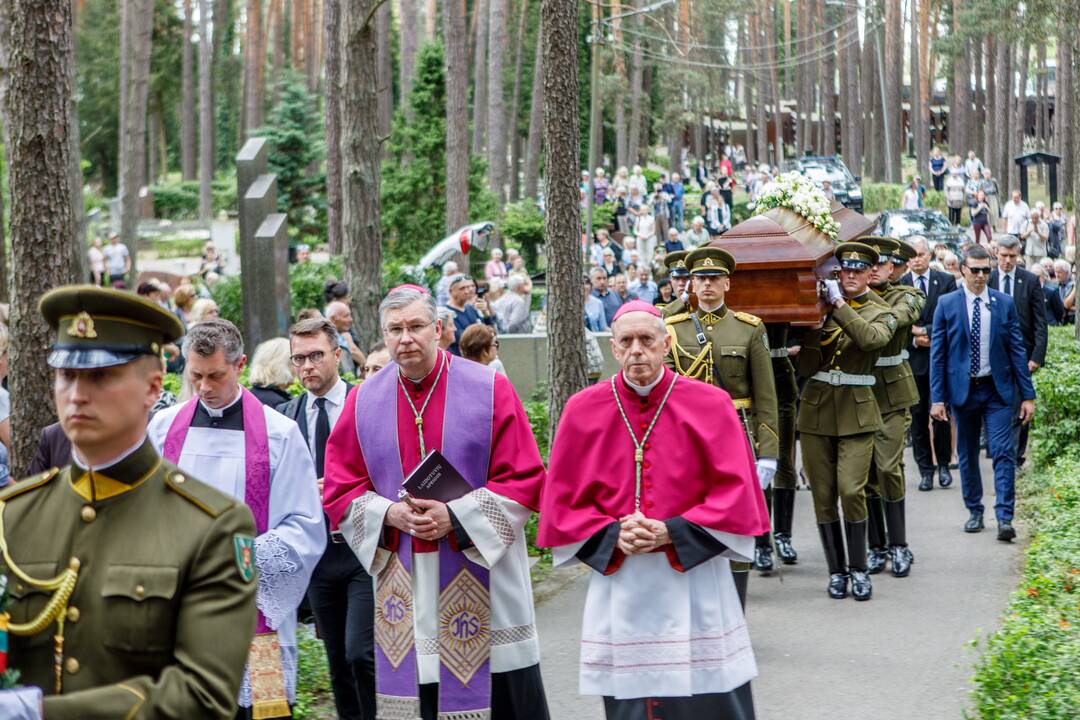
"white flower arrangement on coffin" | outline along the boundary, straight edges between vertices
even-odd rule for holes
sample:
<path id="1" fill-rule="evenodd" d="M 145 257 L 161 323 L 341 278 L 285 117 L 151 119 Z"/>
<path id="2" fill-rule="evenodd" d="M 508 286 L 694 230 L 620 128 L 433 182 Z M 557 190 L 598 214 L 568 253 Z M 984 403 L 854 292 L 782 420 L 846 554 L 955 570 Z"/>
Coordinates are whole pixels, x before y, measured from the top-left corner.
<path id="1" fill-rule="evenodd" d="M 759 215 L 770 209 L 780 207 L 791 210 L 806 219 L 811 225 L 835 242 L 840 225 L 832 218 L 831 205 L 820 188 L 807 178 L 796 172 L 788 172 L 766 185 L 757 199 L 754 215 Z"/>

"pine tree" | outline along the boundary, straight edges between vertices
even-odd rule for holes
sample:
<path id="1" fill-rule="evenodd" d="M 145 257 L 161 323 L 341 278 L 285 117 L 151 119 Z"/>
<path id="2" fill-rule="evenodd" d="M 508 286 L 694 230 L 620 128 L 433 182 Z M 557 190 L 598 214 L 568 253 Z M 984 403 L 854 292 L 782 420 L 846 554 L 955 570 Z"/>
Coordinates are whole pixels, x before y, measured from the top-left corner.
<path id="1" fill-rule="evenodd" d="M 407 99 L 408 113 L 403 107 L 395 116 L 383 173 L 381 193 L 383 230 L 388 254 L 401 260 L 415 260 L 443 235 L 446 212 L 446 88 L 442 44 L 426 43 L 418 53 L 413 87 Z M 469 179 L 470 217 L 474 219 L 491 219 L 495 210 L 493 197 L 484 184 L 484 162 L 474 155 L 470 158 Z"/>
<path id="2" fill-rule="evenodd" d="M 290 227 L 298 229 L 302 235 L 307 234 L 323 237 L 325 233 L 325 179 L 322 174 L 311 176 L 306 174 L 307 168 L 313 163 L 321 161 L 324 154 L 322 116 L 310 110 L 317 105 L 316 97 L 309 91 L 304 76 L 291 70 L 286 72 L 277 90 L 278 102 L 271 111 L 266 126 L 254 132 L 269 139 L 272 148 L 268 158 L 268 167 L 277 174 L 278 198 L 278 210 L 287 214 Z"/>

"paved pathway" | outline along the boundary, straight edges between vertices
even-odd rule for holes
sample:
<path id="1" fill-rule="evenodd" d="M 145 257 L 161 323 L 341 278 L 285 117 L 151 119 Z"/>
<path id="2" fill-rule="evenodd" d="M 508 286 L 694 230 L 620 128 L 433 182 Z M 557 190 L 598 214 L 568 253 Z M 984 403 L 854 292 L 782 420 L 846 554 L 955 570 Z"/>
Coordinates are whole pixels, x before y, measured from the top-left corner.
<path id="1" fill-rule="evenodd" d="M 908 538 L 916 559 L 910 577 L 898 580 L 887 573 L 874 576 L 874 597 L 870 602 L 834 601 L 825 594 L 827 575 L 808 491 L 799 491 L 796 502 L 795 545 L 801 556 L 797 566 L 785 566 L 783 579 L 751 577 L 748 621 L 761 676 L 753 683 L 758 720 L 866 720 L 907 720 L 911 718 L 959 720 L 968 704 L 969 679 L 976 654 L 966 643 L 997 626 L 1000 613 L 1019 576 L 1020 543 L 1009 546 L 996 541 L 992 519 L 983 533 L 969 536 L 961 531 L 967 516 L 960 494 L 958 471 L 952 488 L 924 493 L 917 492 L 917 473 L 908 452 Z M 578 696 L 578 645 L 587 578 L 581 577 L 538 607 L 543 672 L 553 720 L 591 720 L 604 717 L 599 698 Z M 992 518 L 992 476 L 988 460 L 982 463 L 988 517 Z"/>

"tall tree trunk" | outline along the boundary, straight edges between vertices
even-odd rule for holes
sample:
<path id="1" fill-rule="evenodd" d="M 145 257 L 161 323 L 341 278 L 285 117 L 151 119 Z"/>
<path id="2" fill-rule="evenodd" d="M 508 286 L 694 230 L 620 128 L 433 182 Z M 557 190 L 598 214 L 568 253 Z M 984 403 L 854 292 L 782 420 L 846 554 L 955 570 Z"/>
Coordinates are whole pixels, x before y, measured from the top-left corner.
<path id="1" fill-rule="evenodd" d="M 7 3 L 0 3 L 0 143 L 3 147 L 0 153 L 0 175 L 10 167 L 11 148 L 10 137 L 10 120 L 7 97 L 10 79 L 10 45 L 11 9 Z M 0 192 L 0 302 L 10 302 L 8 290 L 8 246 L 5 235 L 7 224 L 5 220 L 3 192 Z"/>
<path id="2" fill-rule="evenodd" d="M 342 39 L 342 60 L 341 69 L 342 107 L 349 110 L 342 115 L 341 147 L 343 184 L 343 202 L 342 233 L 345 281 L 352 290 L 352 308 L 361 347 L 370 347 L 379 337 L 377 308 L 381 298 L 380 161 L 381 157 L 376 75 L 370 71 L 378 60 L 378 31 L 374 17 L 382 0 L 345 0 L 341 7 Z"/>
<path id="3" fill-rule="evenodd" d="M 851 38 L 847 51 L 847 58 L 844 64 L 845 81 L 847 88 L 847 100 L 843 112 L 851 147 L 844 149 L 844 157 L 849 168 L 854 175 L 861 176 L 863 172 L 862 153 L 863 125 L 862 110 L 863 104 L 869 102 L 864 95 L 860 100 L 860 67 L 865 74 L 866 68 L 862 65 L 858 27 L 858 7 L 850 3 L 845 7 L 846 23 L 843 33 Z"/>
<path id="4" fill-rule="evenodd" d="M 151 96 L 148 102 L 146 145 L 145 155 L 148 163 L 147 172 L 147 186 L 157 184 L 158 174 L 158 159 L 156 151 L 156 145 L 161 123 L 161 114 L 158 107 L 158 100 L 157 96 Z"/>
<path id="5" fill-rule="evenodd" d="M 744 69 L 741 73 L 745 129 L 744 134 L 744 147 L 747 163 L 752 166 L 757 164 L 758 156 L 756 152 L 756 143 L 752 134 L 753 130 L 753 117 L 754 113 L 753 96 L 754 78 L 752 69 Z M 747 18 L 740 16 L 739 25 L 739 50 L 744 66 L 752 66 L 753 60 L 750 32 L 751 21 Z"/>
<path id="6" fill-rule="evenodd" d="M 489 0 L 488 71 L 488 150 L 487 157 L 489 185 L 495 196 L 497 206 L 501 209 L 506 197 L 506 175 L 507 169 L 505 104 L 504 99 L 503 69 L 507 43 L 506 27 L 508 19 L 507 0 Z"/>
<path id="7" fill-rule="evenodd" d="M 488 57 L 487 49 L 489 32 L 489 0 L 476 0 L 474 7 L 476 22 L 473 80 L 473 117 L 472 154 L 483 155 L 487 143 L 488 95 L 489 88 Z"/>
<path id="8" fill-rule="evenodd" d="M 271 99 L 270 106 L 276 107 L 279 94 L 279 85 L 282 79 L 282 72 L 285 62 L 285 33 L 284 0 L 271 0 L 267 16 L 267 22 L 273 46 L 271 57 L 270 86 Z"/>
<path id="9" fill-rule="evenodd" d="M 78 110 L 76 94 L 72 91 L 69 95 L 68 110 L 68 132 L 69 154 L 68 175 L 71 200 L 72 230 L 72 241 L 69 245 L 72 262 L 72 272 L 74 277 L 81 280 L 89 277 L 86 235 L 86 216 L 83 193 L 83 173 L 81 165 L 81 148 Z M 79 18 L 85 11 L 78 2 L 72 4 L 71 42 L 67 64 L 69 88 L 77 88 L 75 63 L 79 23 Z M 0 232 L 0 254 L 4 254 L 3 236 Z M 3 273 L 6 264 L 6 257 L 0 265 L 0 273 Z M 4 222 L 0 211 L 0 225 Z"/>
<path id="10" fill-rule="evenodd" d="M 325 20 L 324 28 L 326 53 L 325 58 L 325 101 L 326 169 L 327 237 L 329 253 L 336 255 L 342 253 L 342 190 L 341 145 L 341 89 L 340 84 L 341 62 L 340 36 L 341 28 L 341 0 L 325 0 L 324 10 Z"/>
<path id="11" fill-rule="evenodd" d="M 544 134 L 547 151 L 546 174 L 545 250 L 547 259 L 548 305 L 547 309 L 548 393 L 551 436 L 553 438 L 563 408 L 570 396 L 585 387 L 585 352 L 581 292 L 581 224 L 578 185 L 580 133 L 578 112 L 566 112 L 579 107 L 579 85 L 577 1 L 572 0 L 542 0 L 542 13 L 544 52 L 543 68 L 544 96 Z"/>
<path id="12" fill-rule="evenodd" d="M 972 144 L 969 136 L 970 118 L 970 71 L 967 61 L 966 43 L 962 43 L 958 48 L 953 58 L 953 83 L 954 91 L 950 101 L 950 151 L 963 157 Z M 961 33 L 961 16 L 964 6 L 964 0 L 952 0 L 952 31 L 955 36 Z"/>
<path id="13" fill-rule="evenodd" d="M 446 183 L 447 233 L 452 232 L 469 222 L 469 143 L 467 93 L 468 73 L 465 0 L 442 0 L 443 33 L 446 50 L 445 54 L 447 95 L 446 110 Z"/>
<path id="14" fill-rule="evenodd" d="M 615 148 L 615 168 L 625 167 L 628 163 L 628 138 L 626 114 L 626 97 L 629 82 L 623 49 L 623 38 L 621 30 L 621 19 L 613 19 L 611 25 L 614 39 L 613 60 L 614 70 L 618 83 L 613 98 L 616 141 Z M 622 13 L 621 0 L 613 0 L 611 7 L 611 15 L 615 18 Z"/>
<path id="15" fill-rule="evenodd" d="M 1010 153 L 1010 165 L 1015 169 L 1012 174 L 1018 185 L 1020 173 L 1027 171 L 1018 167 L 1012 160 L 1017 156 L 1023 154 L 1027 123 L 1027 97 L 1026 92 L 1030 63 L 1031 42 L 1025 39 L 1018 44 L 1017 65 L 1018 85 L 1016 93 L 1015 110 L 1015 115 Z"/>
<path id="16" fill-rule="evenodd" d="M 400 14 L 399 19 L 400 65 L 399 84 L 400 92 L 399 105 L 403 110 L 407 118 L 411 119 L 412 115 L 408 100 L 409 95 L 412 89 L 415 72 L 416 55 L 418 50 L 417 31 L 418 15 L 416 5 L 416 0 L 399 0 Z"/>
<path id="17" fill-rule="evenodd" d="M 199 198 L 199 219 L 204 222 L 209 222 L 212 214 L 212 199 L 211 184 L 214 173 L 214 120 L 212 94 L 212 62 L 213 54 L 210 35 L 210 0 L 199 0 L 200 15 L 199 26 L 200 44 L 199 67 L 199 179 L 200 183 Z"/>
<path id="18" fill-rule="evenodd" d="M 303 62 L 304 31 L 304 18 L 306 14 L 306 0 L 291 0 L 292 15 L 290 25 L 290 51 L 292 67 L 297 73 L 303 73 L 305 69 Z"/>
<path id="19" fill-rule="evenodd" d="M 261 127 L 263 123 L 262 113 L 263 105 L 261 94 L 262 84 L 261 76 L 263 71 L 265 55 L 261 48 L 262 28 L 262 0 L 246 0 L 246 25 L 244 55 L 244 137 L 253 129 Z"/>
<path id="20" fill-rule="evenodd" d="M 528 4 L 527 0 L 519 0 L 519 16 L 515 46 L 515 57 L 514 80 L 510 110 L 507 122 L 507 128 L 510 145 L 509 190 L 509 201 L 514 202 L 520 199 L 520 171 L 521 137 L 519 130 L 519 124 L 524 45 Z"/>
<path id="21" fill-rule="evenodd" d="M 784 159 L 783 119 L 782 98 L 783 94 L 780 75 L 777 69 L 779 65 L 779 53 L 775 30 L 773 23 L 773 9 L 768 2 L 764 16 L 766 45 L 766 58 L 770 65 L 769 76 L 770 95 L 773 109 L 774 141 L 774 161 L 777 167 L 781 167 Z"/>
<path id="22" fill-rule="evenodd" d="M 5 100 L 10 141 L 9 156 L 10 225 L 12 256 L 10 391 L 20 401 L 11 404 L 12 443 L 9 463 L 12 477 L 22 477 L 37 447 L 41 429 L 55 420 L 51 370 L 42 360 L 47 354 L 52 334 L 36 308 L 42 292 L 74 280 L 70 249 L 73 232 L 69 178 L 70 154 L 69 130 L 71 97 L 72 23 L 71 0 L 9 0 L 10 82 Z"/>
<path id="23" fill-rule="evenodd" d="M 1073 36 L 1066 34 L 1069 41 L 1059 43 L 1062 49 L 1062 63 L 1058 65 L 1059 76 L 1057 82 L 1055 103 L 1060 105 L 1060 115 L 1056 110 L 1055 115 L 1059 115 L 1060 137 L 1057 151 L 1064 157 L 1068 157 L 1070 150 L 1080 138 L 1075 126 L 1080 114 L 1076 112 L 1077 83 L 1080 79 L 1080 74 L 1073 65 L 1077 50 Z M 1060 192 L 1063 196 L 1074 194 L 1080 187 L 1080 183 L 1076 182 L 1077 177 L 1075 160 L 1078 156 L 1073 154 L 1074 162 L 1062 162 L 1059 167 Z"/>
<path id="24" fill-rule="evenodd" d="M 383 138 L 388 136 L 391 128 L 393 112 L 392 63 L 392 23 L 390 2 L 382 0 L 375 11 L 375 29 L 377 37 L 376 79 L 377 87 L 377 126 L 378 137 Z M 351 111 L 351 107 L 345 103 L 344 107 Z"/>
<path id="25" fill-rule="evenodd" d="M 811 85 L 807 63 L 801 62 L 796 66 L 796 105 L 795 128 L 796 156 L 801 156 L 810 146 L 808 130 L 811 99 Z M 809 12 L 812 0 L 804 0 L 796 4 L 796 40 L 792 52 L 800 56 L 805 55 L 808 49 L 808 42 L 807 37 L 810 33 L 810 23 Z"/>
<path id="26" fill-rule="evenodd" d="M 883 118 L 889 123 L 886 141 L 891 143 L 891 152 L 886 157 L 885 177 L 888 182 L 897 183 L 901 182 L 900 170 L 902 153 L 906 145 L 902 113 L 903 61 L 902 9 L 900 2 L 885 0 L 885 57 L 886 106 Z"/>
<path id="27" fill-rule="evenodd" d="M 127 247 L 131 255 L 134 277 L 134 268 L 138 245 L 137 227 L 139 215 L 138 209 L 141 181 L 145 175 L 145 152 L 148 87 L 154 5 L 152 0 L 129 0 L 127 11 L 129 24 L 128 31 L 128 86 L 126 96 L 127 104 L 120 109 L 126 119 L 123 124 L 124 134 L 119 141 L 123 144 L 124 163 L 120 169 L 121 240 Z"/>
<path id="28" fill-rule="evenodd" d="M 998 121 L 996 94 L 996 60 L 995 39 L 990 35 L 986 36 L 984 48 L 984 61 L 986 95 L 985 106 L 984 153 L 982 157 L 985 165 L 991 168 L 993 177 L 1001 182 L 1000 168 L 997 164 L 998 155 L 997 151 L 998 133 L 997 129 Z"/>
<path id="29" fill-rule="evenodd" d="M 642 23 L 641 14 L 632 17 L 633 28 L 635 32 L 632 47 L 630 61 L 630 124 L 627 143 L 627 164 L 639 164 L 641 159 L 640 144 L 642 125 L 642 114 L 643 62 L 641 40 Z M 631 5 L 636 10 L 641 8 L 641 0 L 632 0 Z"/>
<path id="30" fill-rule="evenodd" d="M 864 176 L 877 181 L 882 180 L 880 157 L 882 153 L 880 134 L 877 130 L 879 125 L 881 100 L 879 85 L 877 63 L 877 49 L 878 33 L 874 31 L 867 31 L 865 36 L 860 66 L 861 96 L 860 115 L 863 119 L 862 148 L 864 153 L 863 166 Z M 868 3 L 864 12 L 864 25 L 871 26 L 876 20 L 876 3 L 872 5 Z"/>
<path id="31" fill-rule="evenodd" d="M 978 130 L 985 122 L 985 93 L 983 69 L 983 45 L 980 39 L 972 38 L 966 43 L 971 53 L 971 65 L 975 81 L 974 92 L 972 98 L 972 126 L 969 130 L 970 143 L 976 151 L 977 156 L 981 158 L 985 157 L 984 152 L 983 138 Z"/>
<path id="32" fill-rule="evenodd" d="M 1008 186 L 1009 178 L 1008 155 L 1009 103 L 1012 93 L 1012 84 L 1009 78 L 1009 62 L 1010 44 L 1005 37 L 998 35 L 995 39 L 995 126 L 993 172 L 999 183 L 1005 186 L 1000 188 L 1003 196 L 1011 190 Z M 950 121 L 950 134 L 952 131 L 952 125 Z"/>
<path id="33" fill-rule="evenodd" d="M 197 106 L 195 99 L 194 76 L 194 55 L 191 40 L 193 32 L 192 0 L 184 0 L 183 43 L 181 50 L 181 102 L 179 110 L 181 125 L 181 172 L 183 181 L 194 180 L 196 176 L 197 160 L 196 117 Z"/>
<path id="34" fill-rule="evenodd" d="M 821 85 L 822 101 L 822 113 L 821 118 L 824 135 L 822 150 L 824 155 L 836 155 L 836 117 L 837 113 L 836 102 L 835 79 L 837 60 L 837 39 L 835 30 L 829 30 L 824 39 L 825 53 L 822 59 L 822 81 Z M 836 23 L 836 19 L 826 7 L 825 27 L 833 27 Z"/>
<path id="35" fill-rule="evenodd" d="M 437 9 L 437 0 L 425 0 L 425 33 L 424 37 L 426 42 L 433 42 L 436 40 L 438 7 Z"/>
<path id="36" fill-rule="evenodd" d="M 528 200 L 536 202 L 537 196 L 540 160 L 543 132 L 544 91 L 543 70 L 543 23 L 538 28 L 532 77 L 533 81 L 530 103 L 530 115 L 523 183 L 524 187 L 524 197 Z"/>
<path id="37" fill-rule="evenodd" d="M 916 174 L 926 178 L 929 164 L 929 137 L 928 118 L 922 92 L 922 78 L 919 9 L 916 5 L 916 0 L 911 0 L 910 29 L 911 46 L 910 51 L 911 82 L 910 99 L 910 112 L 916 156 Z M 924 7 L 929 4 L 929 0 L 921 0 Z M 927 185 L 930 186 L 930 178 L 927 177 Z"/>
<path id="38" fill-rule="evenodd" d="M 755 98 L 754 105 L 757 151 L 757 156 L 761 162 L 769 162 L 768 143 L 768 127 L 766 115 L 766 102 L 767 82 L 763 71 L 755 69 L 754 74 Z M 763 36 L 760 17 L 757 13 L 749 17 L 749 32 L 751 47 L 751 56 L 760 67 L 764 65 L 763 48 Z"/>
<path id="39" fill-rule="evenodd" d="M 320 22 L 319 13 L 322 0 L 308 0 L 304 22 L 305 47 L 304 54 L 307 85 L 309 91 L 317 94 L 320 68 L 319 59 L 319 35 Z M 384 21 L 387 26 L 387 37 L 390 33 L 390 2 L 386 0 L 385 5 L 385 11 L 380 7 L 380 12 L 386 12 Z M 392 69 L 384 70 L 388 75 L 392 75 Z M 265 46 L 263 46 L 263 55 L 265 55 Z M 386 53 L 388 57 L 390 53 L 388 49 Z M 385 62 L 389 63 L 389 58 Z"/>

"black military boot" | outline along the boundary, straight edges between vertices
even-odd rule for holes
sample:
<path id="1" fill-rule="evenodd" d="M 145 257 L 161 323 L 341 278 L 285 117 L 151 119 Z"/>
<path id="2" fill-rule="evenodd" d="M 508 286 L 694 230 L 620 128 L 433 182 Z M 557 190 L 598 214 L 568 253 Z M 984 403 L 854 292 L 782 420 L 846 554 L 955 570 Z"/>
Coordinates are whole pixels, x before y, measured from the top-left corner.
<path id="1" fill-rule="evenodd" d="M 888 555 L 887 550 L 886 529 L 883 500 L 879 495 L 868 495 L 866 499 L 868 514 L 868 536 L 869 550 L 866 569 L 869 574 L 876 574 L 884 571 Z"/>
<path id="2" fill-rule="evenodd" d="M 791 538 L 794 502 L 796 494 L 796 490 L 792 488 L 773 488 L 773 506 L 776 552 L 782 564 L 796 564 L 798 556 L 792 545 Z"/>
<path id="3" fill-rule="evenodd" d="M 818 523 L 819 531 L 830 575 L 828 586 L 828 595 L 834 599 L 842 599 L 846 597 L 849 578 L 846 568 L 845 552 L 843 534 L 841 522 L 837 520 L 829 523 Z"/>
<path id="4" fill-rule="evenodd" d="M 870 600 L 872 593 L 872 587 L 870 578 L 867 572 L 867 520 L 855 522 L 844 522 L 847 541 L 848 559 L 848 569 L 851 579 L 852 596 L 858 601 Z"/>
<path id="5" fill-rule="evenodd" d="M 894 501 L 884 501 L 885 518 L 888 531 L 889 545 L 889 554 L 892 564 L 892 572 L 895 577 L 906 577 L 909 573 L 913 558 L 906 541 L 905 512 L 905 499 Z"/>
<path id="6" fill-rule="evenodd" d="M 765 533 L 755 538 L 754 568 L 765 575 L 771 574 L 774 568 L 774 564 L 770 533 Z"/>

